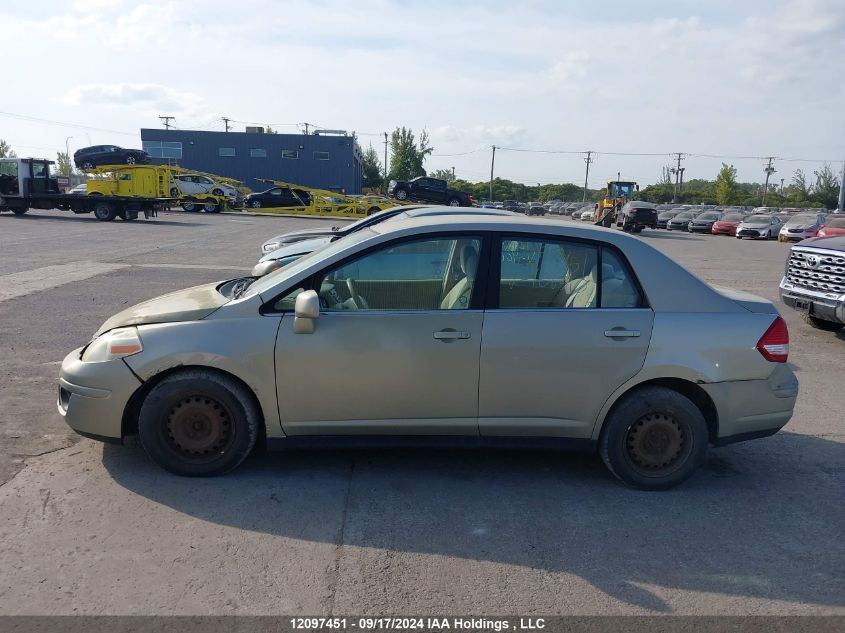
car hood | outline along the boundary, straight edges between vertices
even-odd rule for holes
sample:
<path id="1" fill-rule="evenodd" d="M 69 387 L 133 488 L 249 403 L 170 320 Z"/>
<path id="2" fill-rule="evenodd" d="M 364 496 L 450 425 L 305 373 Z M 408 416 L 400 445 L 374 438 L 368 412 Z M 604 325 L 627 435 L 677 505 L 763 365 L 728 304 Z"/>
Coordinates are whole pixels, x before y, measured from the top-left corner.
<path id="1" fill-rule="evenodd" d="M 329 228 L 315 228 L 313 229 L 305 229 L 298 231 L 290 232 L 276 236 L 270 239 L 265 241 L 265 244 L 271 242 L 279 242 L 280 244 L 284 244 L 311 238 L 322 236 L 334 235 L 337 232 Z"/>
<path id="2" fill-rule="evenodd" d="M 753 294 L 742 291 L 736 289 L 719 286 L 711 286 L 716 292 L 729 299 L 751 312 L 757 313 L 776 314 L 777 310 L 772 302 L 766 299 Z"/>
<path id="3" fill-rule="evenodd" d="M 106 320 L 95 333 L 95 337 L 115 328 L 145 324 L 199 320 L 208 316 L 230 300 L 217 291 L 219 281 L 174 292 L 142 302 L 118 313 Z"/>
<path id="4" fill-rule="evenodd" d="M 299 255 L 309 253 L 319 248 L 333 240 L 331 236 L 325 235 L 320 237 L 298 241 L 290 244 L 286 244 L 277 249 L 262 256 L 259 262 L 278 259 L 294 255 Z"/>
<path id="5" fill-rule="evenodd" d="M 764 229 L 770 227 L 769 223 L 754 223 L 742 222 L 738 225 L 743 228 L 750 229 Z"/>

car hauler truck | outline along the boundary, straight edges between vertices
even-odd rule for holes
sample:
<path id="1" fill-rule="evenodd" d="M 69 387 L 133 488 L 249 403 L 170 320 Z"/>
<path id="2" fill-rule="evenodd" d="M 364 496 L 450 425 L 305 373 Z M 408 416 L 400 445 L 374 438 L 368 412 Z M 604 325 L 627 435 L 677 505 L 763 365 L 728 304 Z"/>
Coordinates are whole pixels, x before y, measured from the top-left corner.
<path id="1" fill-rule="evenodd" d="M 278 197 L 288 199 L 288 204 L 284 205 L 284 210 L 293 213 L 299 212 L 344 214 L 359 215 L 370 215 L 382 210 L 411 203 L 404 203 L 378 196 L 352 196 L 326 190 L 295 184 L 273 179 L 265 179 L 259 178 L 258 181 L 273 185 L 276 188 L 283 190 L 284 196 Z M 270 203 L 264 201 L 262 193 L 254 193 L 245 197 L 245 206 L 257 209 L 263 207 L 273 208 Z M 291 199 L 299 203 L 290 204 Z"/>
<path id="2" fill-rule="evenodd" d="M 56 178 L 50 174 L 50 167 L 54 162 L 46 159 L 30 158 L 1 158 L 0 163 L 0 211 L 10 211 L 17 215 L 23 215 L 30 209 L 54 209 L 69 210 L 77 214 L 93 212 L 99 221 L 111 221 L 118 217 L 127 220 L 135 220 L 140 212 L 167 209 L 173 201 L 166 192 L 160 196 L 157 189 L 150 195 L 140 195 L 133 190 L 125 189 L 109 190 L 96 195 L 78 195 L 61 193 Z"/>

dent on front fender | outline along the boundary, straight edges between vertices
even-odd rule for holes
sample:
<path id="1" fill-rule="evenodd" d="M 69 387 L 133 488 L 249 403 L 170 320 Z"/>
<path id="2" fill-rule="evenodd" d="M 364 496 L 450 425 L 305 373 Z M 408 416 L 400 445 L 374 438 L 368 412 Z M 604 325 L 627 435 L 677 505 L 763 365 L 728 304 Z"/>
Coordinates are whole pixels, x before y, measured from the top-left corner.
<path id="1" fill-rule="evenodd" d="M 145 382 L 162 373 L 181 367 L 207 367 L 227 372 L 244 382 L 254 393 L 261 408 L 268 437 L 282 437 L 276 390 L 274 352 L 280 317 L 267 316 L 244 319 L 214 319 L 181 323 L 171 323 L 140 326 L 139 330 L 144 347 L 143 351 L 126 359 L 127 364 L 138 377 Z"/>

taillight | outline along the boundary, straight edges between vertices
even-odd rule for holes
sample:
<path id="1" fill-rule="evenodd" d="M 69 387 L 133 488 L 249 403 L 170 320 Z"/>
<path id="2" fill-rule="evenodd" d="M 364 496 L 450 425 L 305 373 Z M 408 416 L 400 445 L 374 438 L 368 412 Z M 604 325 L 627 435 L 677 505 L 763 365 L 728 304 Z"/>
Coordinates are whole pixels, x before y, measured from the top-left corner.
<path id="1" fill-rule="evenodd" d="M 787 362 L 789 350 L 789 336 L 787 326 L 782 317 L 778 316 L 759 340 L 757 344 L 757 349 L 768 361 L 775 362 Z"/>

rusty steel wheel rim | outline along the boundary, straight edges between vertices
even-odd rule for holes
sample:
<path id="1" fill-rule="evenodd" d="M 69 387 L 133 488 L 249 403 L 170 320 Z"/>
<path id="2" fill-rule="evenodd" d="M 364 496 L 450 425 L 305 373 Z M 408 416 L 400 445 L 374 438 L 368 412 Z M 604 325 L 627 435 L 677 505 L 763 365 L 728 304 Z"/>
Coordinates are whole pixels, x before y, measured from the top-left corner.
<path id="1" fill-rule="evenodd" d="M 633 466 L 643 474 L 653 476 L 664 475 L 677 469 L 685 460 L 691 450 L 691 441 L 687 429 L 674 416 L 664 413 L 650 413 L 641 417 L 629 427 L 625 440 L 626 455 Z"/>
<path id="2" fill-rule="evenodd" d="M 234 439 L 234 431 L 231 413 L 224 405 L 212 397 L 194 395 L 182 399 L 173 405 L 167 413 L 165 424 L 166 435 L 169 446 L 184 458 L 200 462 L 215 458 L 229 449 Z"/>

